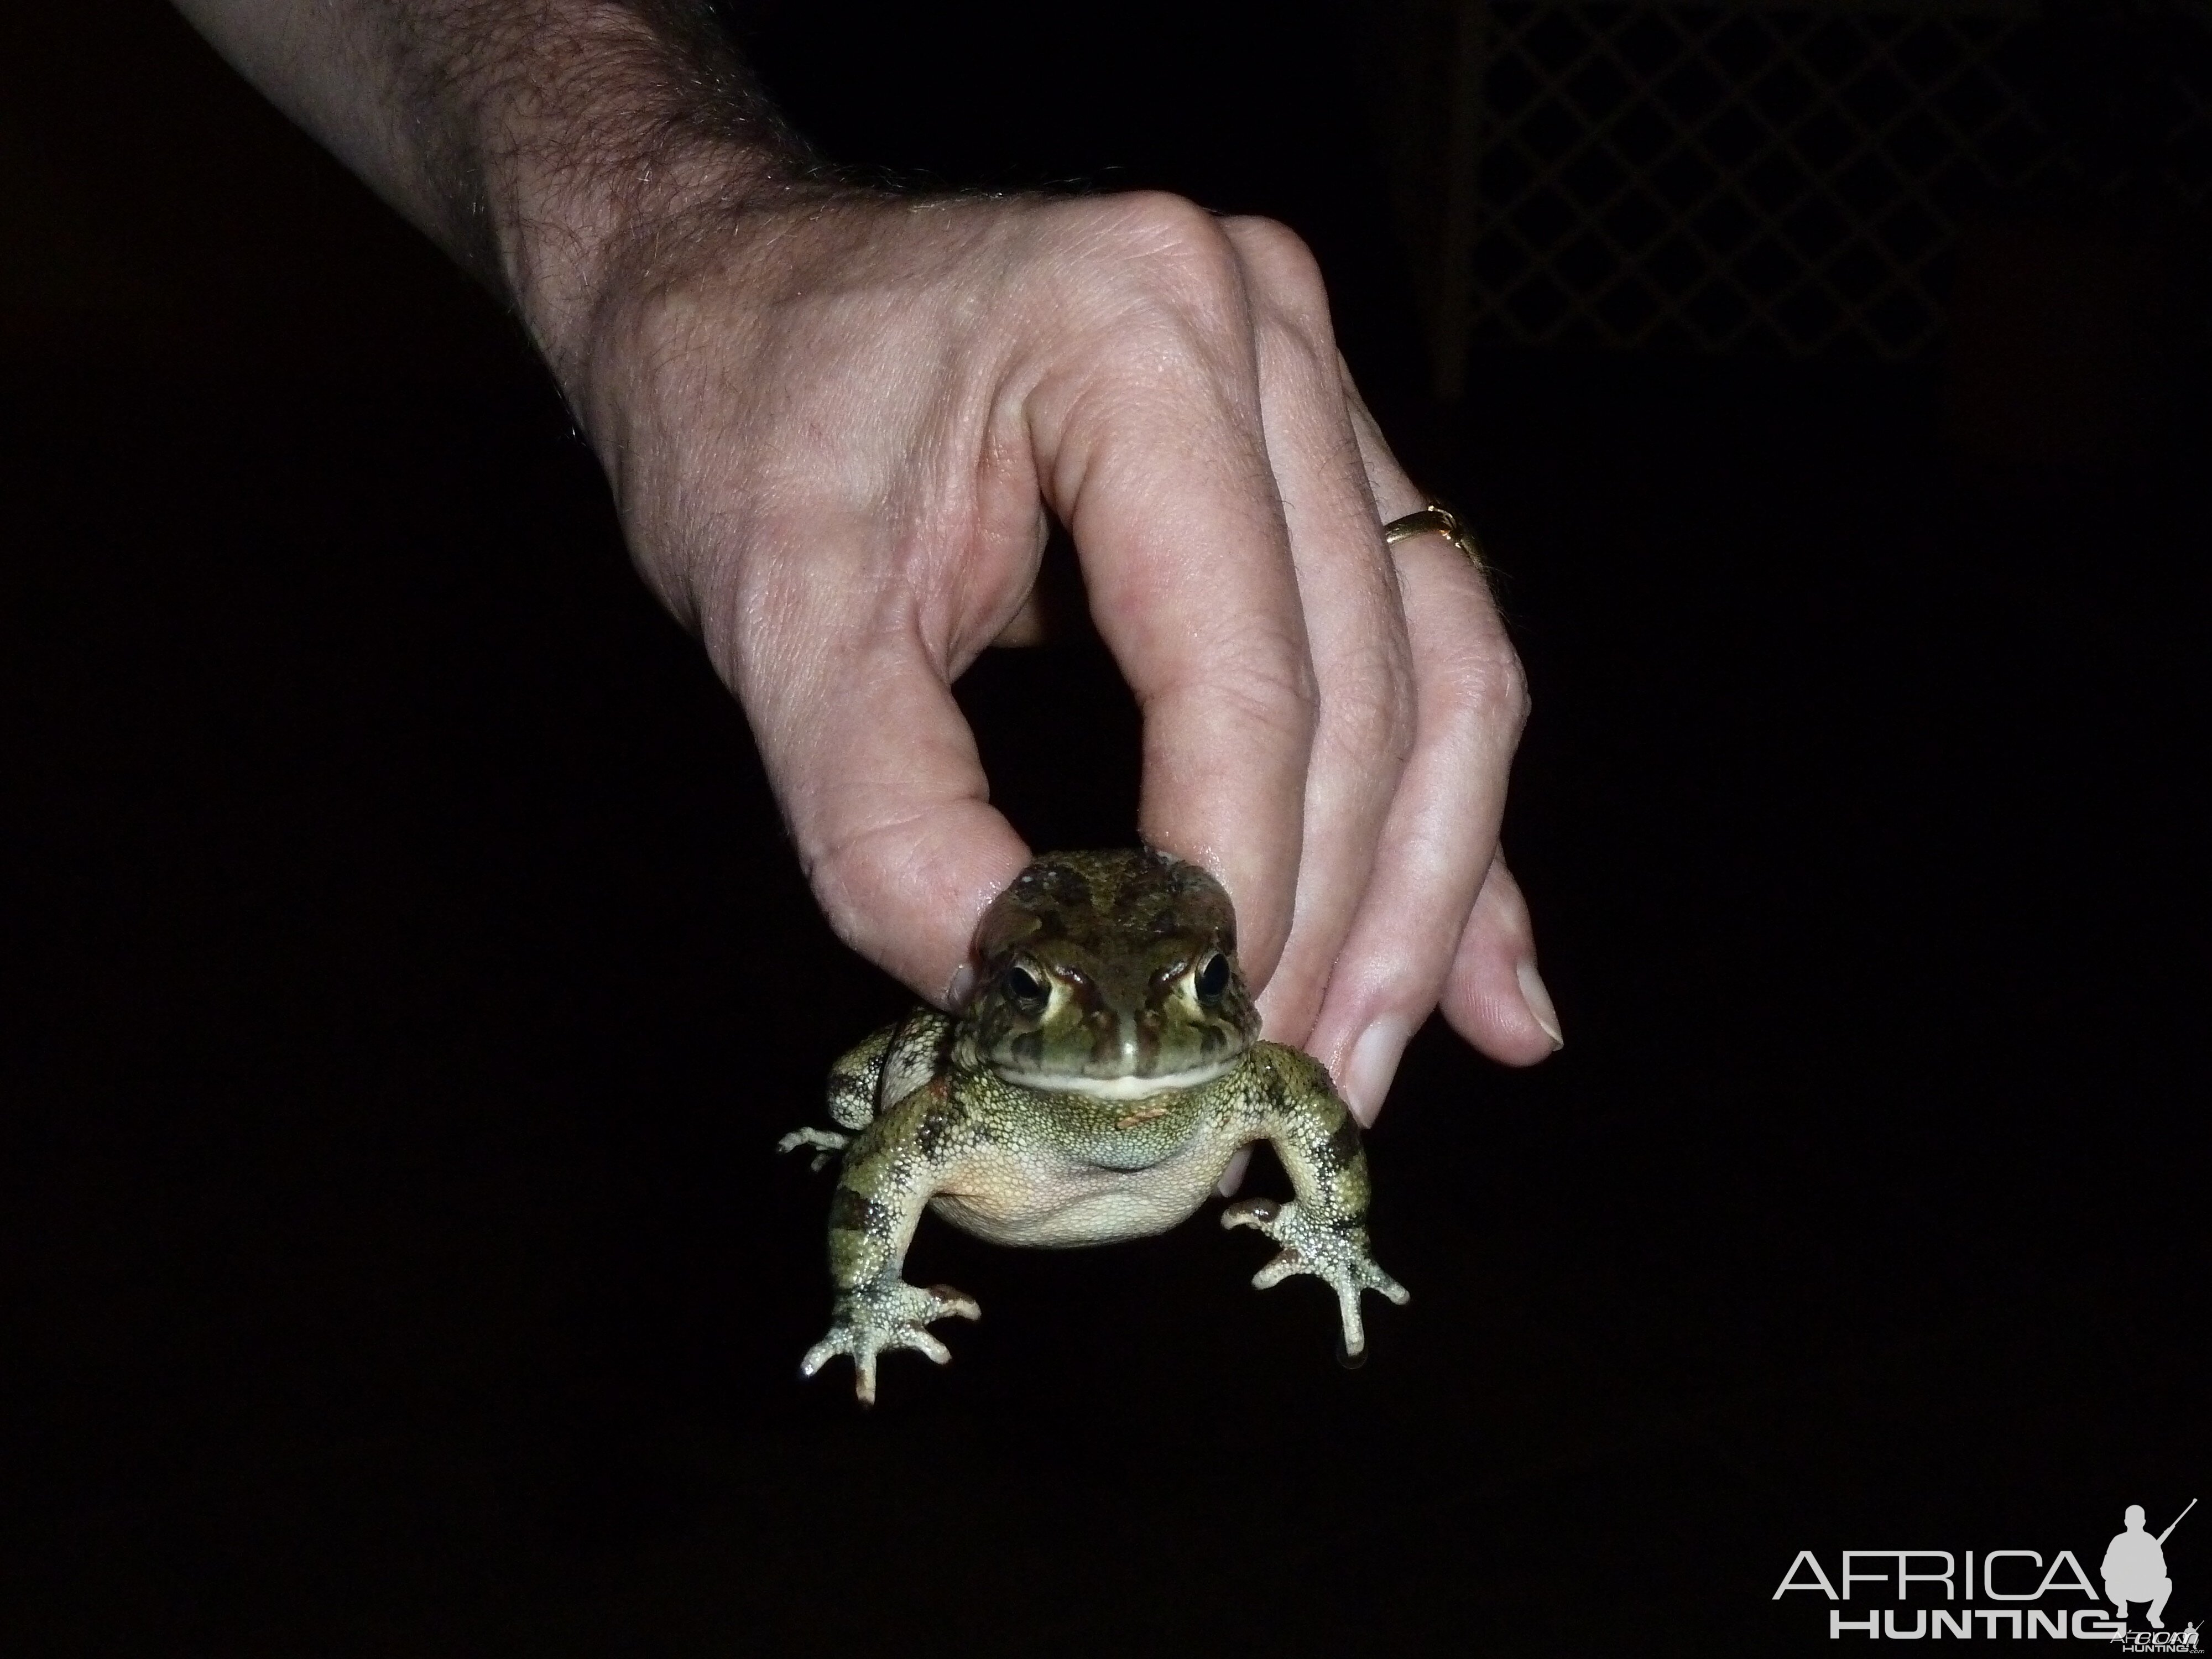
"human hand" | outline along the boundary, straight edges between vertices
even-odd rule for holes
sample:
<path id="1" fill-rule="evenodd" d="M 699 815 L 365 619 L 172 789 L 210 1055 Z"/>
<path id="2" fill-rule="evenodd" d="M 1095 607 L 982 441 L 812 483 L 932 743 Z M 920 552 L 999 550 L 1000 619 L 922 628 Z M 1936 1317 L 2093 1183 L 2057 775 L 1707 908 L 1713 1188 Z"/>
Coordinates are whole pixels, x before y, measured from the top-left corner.
<path id="1" fill-rule="evenodd" d="M 994 639 L 1022 629 L 1052 514 L 1073 532 L 1094 619 L 1142 708 L 1144 838 L 1215 872 L 1236 900 L 1242 957 L 1273 1039 L 1304 1046 L 1328 1066 L 1361 1119 L 1373 1121 L 1408 1037 L 1436 1006 L 1476 1047 L 1507 1063 L 1532 1064 L 1559 1044 L 1522 897 L 1496 850 L 1508 770 L 1527 706 L 1521 670 L 1480 573 L 1439 535 L 1384 547 L 1381 523 L 1423 505 L 1353 391 L 1334 347 L 1318 270 L 1291 233 L 1259 219 L 1218 219 L 1172 196 L 922 200 L 792 189 L 714 198 L 604 260 L 588 295 L 525 307 L 611 477 L 635 560 L 668 605 L 694 626 L 750 718 L 809 880 L 845 940 L 937 1002 L 958 1000 L 975 920 L 1029 855 L 998 812 L 950 684 Z"/>

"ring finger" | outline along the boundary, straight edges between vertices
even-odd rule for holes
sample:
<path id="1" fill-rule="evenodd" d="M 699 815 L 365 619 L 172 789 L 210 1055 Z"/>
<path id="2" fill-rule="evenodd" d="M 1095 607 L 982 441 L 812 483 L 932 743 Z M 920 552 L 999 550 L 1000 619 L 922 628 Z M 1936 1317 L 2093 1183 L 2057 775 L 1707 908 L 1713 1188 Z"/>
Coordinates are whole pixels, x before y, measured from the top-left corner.
<path id="1" fill-rule="evenodd" d="M 1510 763 L 1527 708 L 1521 669 L 1480 571 L 1443 535 L 1422 533 L 1394 546 L 1413 660 L 1417 708 L 1414 746 L 1382 831 L 1381 852 L 1309 1046 L 1337 1075 L 1356 1114 L 1371 1122 L 1412 1033 L 1435 1006 L 1450 975 L 1495 852 Z M 1395 461 L 1347 384 L 1355 427 L 1379 509 L 1392 518 L 1419 509 L 1425 501 Z M 1498 1059 L 1524 1059 L 1516 1042 L 1499 1043 L 1487 1026 L 1468 1035 Z"/>

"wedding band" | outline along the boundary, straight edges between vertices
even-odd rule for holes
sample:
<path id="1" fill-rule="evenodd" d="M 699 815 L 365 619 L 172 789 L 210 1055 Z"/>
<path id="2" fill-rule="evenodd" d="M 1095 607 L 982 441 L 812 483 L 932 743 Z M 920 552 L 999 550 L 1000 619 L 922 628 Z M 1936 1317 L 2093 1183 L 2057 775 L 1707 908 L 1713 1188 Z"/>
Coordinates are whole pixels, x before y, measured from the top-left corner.
<path id="1" fill-rule="evenodd" d="M 1471 532 L 1448 509 L 1432 503 L 1385 524 L 1382 530 L 1387 545 L 1424 534 L 1433 533 L 1444 537 L 1479 572 L 1485 568 L 1483 556 Z"/>

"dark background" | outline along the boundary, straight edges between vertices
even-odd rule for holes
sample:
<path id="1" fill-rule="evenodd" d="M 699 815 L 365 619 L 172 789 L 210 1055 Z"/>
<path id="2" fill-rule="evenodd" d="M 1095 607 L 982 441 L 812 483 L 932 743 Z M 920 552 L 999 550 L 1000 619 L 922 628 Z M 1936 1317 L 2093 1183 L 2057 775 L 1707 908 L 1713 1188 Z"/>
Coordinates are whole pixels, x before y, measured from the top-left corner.
<path id="1" fill-rule="evenodd" d="M 1360 95 L 1358 9 L 1227 5 L 778 9 L 753 24 L 758 61 L 799 124 L 841 159 L 959 183 L 1158 184 L 1292 222 L 1326 263 L 1352 361 L 1417 473 L 1469 507 L 1493 554 L 1537 698 L 1507 830 L 1571 1045 L 1533 1073 L 1505 1073 L 1434 1027 L 1416 1042 L 1376 1134 L 1377 1249 L 1416 1299 L 1373 1314 L 1370 1364 L 1340 1371 L 1318 1290 L 1249 1291 L 1258 1247 L 1201 1220 L 1148 1244 L 1060 1256 L 999 1251 L 928 1224 L 915 1265 L 985 1304 L 947 1370 L 894 1357 L 875 1413 L 793 1366 L 823 1323 L 826 1182 L 769 1149 L 816 1109 L 825 1063 L 904 999 L 833 942 L 797 877 L 738 711 L 629 571 L 593 463 L 497 311 L 155 7 L 116 0 L 1 23 L 0 767 L 4 767 L 0 1241 L 9 1428 L 0 1473 L 0 1644 L 33 1654 L 671 1654 L 846 1650 L 1772 1653 L 1826 1632 L 1819 1598 L 1769 1599 L 1797 1549 L 2069 1547 L 2092 1564 L 2131 1501 L 2163 1525 L 2206 1477 L 2203 823 L 2208 453 L 2201 360 L 2071 349 L 2130 322 L 2067 272 L 2113 234 L 2093 210 L 2027 203 L 1990 217 L 2018 304 L 1962 295 L 1948 367 L 1478 354 L 1461 407 L 1433 405 Z M 1080 646 L 988 659 L 963 688 L 1012 816 L 1042 843 L 1129 836 L 1135 728 L 1108 668 Z M 2176 1620 L 2207 1612 L 2212 1514 L 2169 1542 Z M 2118 383 L 2120 415 L 2081 436 L 2084 398 Z"/>

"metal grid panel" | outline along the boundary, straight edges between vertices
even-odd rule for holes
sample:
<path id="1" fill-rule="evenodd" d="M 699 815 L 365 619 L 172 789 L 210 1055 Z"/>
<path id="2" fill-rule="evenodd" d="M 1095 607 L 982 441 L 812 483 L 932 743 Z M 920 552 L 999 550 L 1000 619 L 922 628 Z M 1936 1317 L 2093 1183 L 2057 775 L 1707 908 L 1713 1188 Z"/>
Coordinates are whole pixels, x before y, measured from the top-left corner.
<path id="1" fill-rule="evenodd" d="M 2212 94 L 2186 64 L 2157 70 L 2157 96 L 2127 118 L 2149 136 L 2116 166 L 2055 130 L 2015 47 L 2039 14 L 2029 0 L 1900 6 L 1556 0 L 1432 0 L 1399 83 L 1433 82 L 1425 121 L 1399 132 L 1401 202 L 1424 274 L 1444 382 L 1470 340 L 1809 354 L 1842 349 L 1898 359 L 1922 352 L 1939 333 L 1942 270 L 1961 204 L 1977 194 L 2056 182 L 2114 188 L 2155 170 L 2158 187 L 2197 204 L 2212 198 Z M 1425 191 L 1443 207 L 1424 214 L 1413 202 Z"/>

